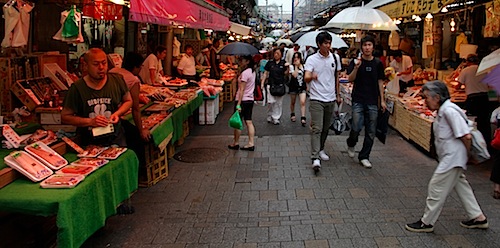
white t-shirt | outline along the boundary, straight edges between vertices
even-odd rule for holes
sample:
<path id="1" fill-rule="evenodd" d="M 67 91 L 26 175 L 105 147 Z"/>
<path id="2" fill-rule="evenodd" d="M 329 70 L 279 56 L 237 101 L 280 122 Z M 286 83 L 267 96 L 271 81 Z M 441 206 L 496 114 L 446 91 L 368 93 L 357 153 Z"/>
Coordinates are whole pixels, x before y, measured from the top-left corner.
<path id="1" fill-rule="evenodd" d="M 443 173 L 455 167 L 460 167 L 466 170 L 467 168 L 466 164 L 468 160 L 466 147 L 460 138 L 470 133 L 468 125 L 459 111 L 459 107 L 454 104 L 450 100 L 446 100 L 440 108 L 434 122 L 433 129 L 435 136 L 435 141 L 436 151 L 439 161 L 438 167 L 436 169 L 435 173 Z"/>
<path id="2" fill-rule="evenodd" d="M 196 70 L 195 65 L 196 67 L 195 59 L 193 56 L 189 56 L 185 54 L 181 59 L 179 63 L 177 68 L 181 70 L 182 70 L 183 75 L 192 76 L 196 75 Z"/>
<path id="3" fill-rule="evenodd" d="M 396 60 L 391 61 L 390 66 L 394 68 L 397 73 L 403 72 L 407 70 L 408 68 L 413 67 L 412 61 L 410 57 L 406 55 L 404 55 L 402 56 L 402 60 L 399 64 Z M 405 81 L 403 82 L 408 82 L 413 79 L 413 74 L 411 73 L 409 74 L 404 74 L 400 76 L 399 75 L 400 80 Z"/>
<path id="4" fill-rule="evenodd" d="M 465 84 L 465 89 L 466 95 L 468 95 L 476 93 L 484 93 L 489 91 L 487 84 L 483 83 L 482 82 L 482 81 L 487 74 L 476 75 L 477 69 L 478 69 L 478 65 L 470 65 L 462 70 L 458 78 L 458 81 L 463 84 Z"/>
<path id="5" fill-rule="evenodd" d="M 156 77 L 158 77 L 158 75 L 163 69 L 161 61 L 157 58 L 155 54 L 150 54 L 145 60 L 142 65 L 139 75 L 142 80 L 144 84 L 152 85 L 155 81 L 156 83 Z M 150 78 L 150 69 L 155 69 L 155 78 L 153 79 Z"/>
<path id="6" fill-rule="evenodd" d="M 341 64 L 336 62 L 332 53 L 329 53 L 327 57 L 325 57 L 318 52 L 308 57 L 305 66 L 305 71 L 318 74 L 318 79 L 310 81 L 310 99 L 325 102 L 330 102 L 336 100 L 336 96 L 335 67 L 337 67 L 337 71 L 341 71 Z"/>
<path id="7" fill-rule="evenodd" d="M 140 79 L 132 73 L 129 71 L 123 68 L 119 68 L 115 67 L 116 68 L 112 68 L 109 72 L 113 73 L 117 73 L 123 76 L 125 82 L 129 90 L 136 84 L 140 84 Z"/>

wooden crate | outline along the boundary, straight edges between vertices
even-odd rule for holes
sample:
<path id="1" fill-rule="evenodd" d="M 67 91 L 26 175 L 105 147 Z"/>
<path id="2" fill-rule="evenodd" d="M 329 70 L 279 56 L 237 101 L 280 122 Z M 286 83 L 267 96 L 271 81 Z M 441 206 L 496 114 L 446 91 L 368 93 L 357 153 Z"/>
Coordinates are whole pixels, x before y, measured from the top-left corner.
<path id="1" fill-rule="evenodd" d="M 430 143 L 431 135 L 432 121 L 421 117 L 416 115 L 413 115 L 411 119 L 410 140 L 414 141 L 414 142 L 427 151 L 430 151 Z"/>
<path id="2" fill-rule="evenodd" d="M 177 140 L 175 145 L 177 146 L 181 146 L 184 143 L 185 139 L 189 134 L 189 121 L 187 120 L 185 120 L 182 125 L 182 136 Z"/>
<path id="3" fill-rule="evenodd" d="M 408 139 L 410 135 L 411 123 L 411 117 L 412 113 L 411 113 L 406 109 L 404 107 L 401 103 L 396 103 L 394 107 L 394 114 L 396 115 L 396 119 L 395 128 L 404 138 Z"/>
<path id="4" fill-rule="evenodd" d="M 229 82 L 224 84 L 222 93 L 223 98 L 223 102 L 230 102 L 234 101 L 234 97 L 235 93 L 232 84 Z"/>
<path id="5" fill-rule="evenodd" d="M 168 162 L 167 149 L 162 150 L 151 143 L 149 143 L 145 146 L 146 174 L 146 178 L 139 178 L 139 187 L 148 187 L 152 186 L 156 184 L 168 176 Z M 172 137 L 170 134 L 166 139 L 169 141 Z"/>

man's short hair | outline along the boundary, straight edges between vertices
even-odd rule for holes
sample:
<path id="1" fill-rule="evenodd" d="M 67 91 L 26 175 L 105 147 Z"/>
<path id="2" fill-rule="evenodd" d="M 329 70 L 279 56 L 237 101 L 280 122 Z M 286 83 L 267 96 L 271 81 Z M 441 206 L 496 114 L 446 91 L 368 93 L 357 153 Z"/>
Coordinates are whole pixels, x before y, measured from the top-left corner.
<path id="1" fill-rule="evenodd" d="M 480 60 L 478 56 L 479 55 L 473 54 L 469 54 L 467 57 L 467 62 L 475 64 L 479 64 Z"/>
<path id="2" fill-rule="evenodd" d="M 322 32 L 320 32 L 316 37 L 316 43 L 318 46 L 319 48 L 319 45 L 327 41 L 332 41 L 332 37 L 328 32 L 324 31 Z"/>
<path id="3" fill-rule="evenodd" d="M 193 49 L 193 46 L 188 44 L 188 46 L 187 44 L 184 49 L 186 52 L 189 48 Z"/>
<path id="4" fill-rule="evenodd" d="M 393 56 L 396 57 L 402 57 L 402 51 L 401 50 L 397 50 L 393 52 Z"/>
<path id="5" fill-rule="evenodd" d="M 166 47 L 162 45 L 158 45 L 155 50 L 155 53 L 158 54 L 162 53 L 162 52 L 167 50 L 167 49 Z"/>
<path id="6" fill-rule="evenodd" d="M 90 48 L 83 56 L 85 62 L 88 63 L 89 63 L 90 57 L 95 54 L 100 53 L 104 53 L 105 55 L 105 53 L 102 49 L 98 48 Z"/>
<path id="7" fill-rule="evenodd" d="M 369 35 L 366 36 L 361 39 L 361 43 L 362 45 L 367 42 L 371 42 L 374 46 L 375 44 L 375 40 L 373 36 Z"/>
<path id="8" fill-rule="evenodd" d="M 125 56 L 123 62 L 122 67 L 127 70 L 131 72 L 135 68 L 140 68 L 144 60 L 144 58 L 139 54 L 135 52 L 128 52 Z"/>

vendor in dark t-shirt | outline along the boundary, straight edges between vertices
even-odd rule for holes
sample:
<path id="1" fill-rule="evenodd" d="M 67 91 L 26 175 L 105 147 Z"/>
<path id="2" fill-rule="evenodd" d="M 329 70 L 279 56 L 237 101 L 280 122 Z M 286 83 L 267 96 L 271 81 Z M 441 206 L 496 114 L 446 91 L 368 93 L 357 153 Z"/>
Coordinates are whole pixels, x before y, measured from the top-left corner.
<path id="1" fill-rule="evenodd" d="M 65 98 L 64 105 L 61 115 L 63 123 L 76 126 L 81 137 L 82 145 L 94 144 L 104 146 L 114 144 L 122 146 L 126 146 L 124 134 L 120 122 L 120 117 L 132 107 L 132 99 L 127 87 L 123 79 L 119 74 L 107 73 L 108 69 L 107 58 L 106 54 L 101 49 L 95 48 L 91 48 L 84 56 L 84 67 L 86 67 L 88 74 L 73 84 L 70 88 Z M 113 123 L 113 132 L 93 137 L 92 129 L 100 127 L 105 127 Z"/>

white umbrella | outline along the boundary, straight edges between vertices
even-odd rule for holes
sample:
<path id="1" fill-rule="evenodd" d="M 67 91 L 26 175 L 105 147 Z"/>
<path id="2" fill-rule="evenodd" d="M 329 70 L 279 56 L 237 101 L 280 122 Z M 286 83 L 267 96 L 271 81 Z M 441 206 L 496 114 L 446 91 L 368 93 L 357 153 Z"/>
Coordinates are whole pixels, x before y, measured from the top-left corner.
<path id="1" fill-rule="evenodd" d="M 267 37 L 263 39 L 262 39 L 260 43 L 265 44 L 270 43 L 274 43 L 275 41 L 275 39 L 271 37 Z"/>
<path id="2" fill-rule="evenodd" d="M 287 46 L 292 45 L 293 45 L 293 42 L 289 39 L 280 39 L 276 41 L 276 42 L 278 46 L 283 43 Z"/>
<path id="3" fill-rule="evenodd" d="M 329 28 L 333 27 L 347 29 L 370 30 L 377 30 L 386 31 L 399 30 L 395 23 L 388 15 L 383 12 L 379 10 L 365 7 L 351 7 L 343 10 L 335 15 L 323 28 Z"/>
<path id="4" fill-rule="evenodd" d="M 500 49 L 498 49 L 496 50 L 487 56 L 482 59 L 478 67 L 476 75 L 482 74 L 487 72 L 489 71 L 495 66 L 499 64 L 500 64 Z"/>
<path id="5" fill-rule="evenodd" d="M 275 37 L 280 37 L 286 33 L 282 30 L 278 29 L 276 30 L 271 31 L 269 35 Z"/>
<path id="6" fill-rule="evenodd" d="M 308 46 L 317 47 L 316 38 L 316 36 L 320 33 L 325 31 L 314 31 L 306 33 L 299 38 L 295 43 L 300 45 L 301 46 Z M 332 45 L 330 45 L 334 48 L 349 47 L 342 39 L 335 34 L 330 32 L 328 32 L 332 37 Z"/>

